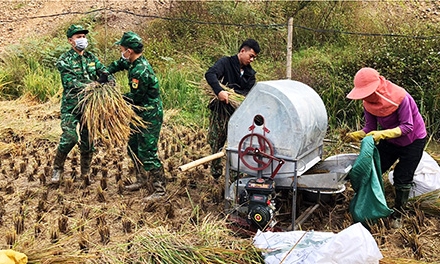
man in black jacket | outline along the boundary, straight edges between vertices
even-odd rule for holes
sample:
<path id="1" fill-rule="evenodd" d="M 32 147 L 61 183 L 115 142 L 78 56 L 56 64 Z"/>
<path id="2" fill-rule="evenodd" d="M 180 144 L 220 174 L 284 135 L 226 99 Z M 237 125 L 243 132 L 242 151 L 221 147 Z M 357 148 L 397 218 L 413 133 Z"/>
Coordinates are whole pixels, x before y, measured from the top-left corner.
<path id="1" fill-rule="evenodd" d="M 256 73 L 250 65 L 256 58 L 260 50 L 258 42 L 253 39 L 248 39 L 242 43 L 237 54 L 229 57 L 224 57 L 220 59 L 206 72 L 205 77 L 217 97 L 210 102 L 209 107 L 211 111 L 209 132 L 208 133 L 208 141 L 211 147 L 212 154 L 216 153 L 222 149 L 227 139 L 227 127 L 229 119 L 235 109 L 229 102 L 229 92 L 224 90 L 221 86 L 220 83 L 234 90 L 235 92 L 246 96 L 255 84 L 256 80 L 255 75 Z M 215 159 L 211 165 L 211 174 L 217 180 L 222 174 L 223 168 L 221 163 L 221 159 Z"/>

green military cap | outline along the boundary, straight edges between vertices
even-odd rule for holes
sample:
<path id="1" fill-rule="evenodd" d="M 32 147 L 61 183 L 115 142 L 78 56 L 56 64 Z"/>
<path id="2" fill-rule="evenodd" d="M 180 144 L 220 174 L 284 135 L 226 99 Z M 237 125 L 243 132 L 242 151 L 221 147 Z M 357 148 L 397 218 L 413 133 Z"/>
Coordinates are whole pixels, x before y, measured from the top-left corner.
<path id="1" fill-rule="evenodd" d="M 67 37 L 70 38 L 74 35 L 77 34 L 88 34 L 89 31 L 84 28 L 84 27 L 80 25 L 76 25 L 72 24 L 68 29 L 66 33 Z"/>
<path id="2" fill-rule="evenodd" d="M 120 40 L 115 43 L 116 45 L 120 45 L 124 47 L 134 49 L 143 47 L 142 40 L 136 33 L 132 32 L 125 32 Z"/>

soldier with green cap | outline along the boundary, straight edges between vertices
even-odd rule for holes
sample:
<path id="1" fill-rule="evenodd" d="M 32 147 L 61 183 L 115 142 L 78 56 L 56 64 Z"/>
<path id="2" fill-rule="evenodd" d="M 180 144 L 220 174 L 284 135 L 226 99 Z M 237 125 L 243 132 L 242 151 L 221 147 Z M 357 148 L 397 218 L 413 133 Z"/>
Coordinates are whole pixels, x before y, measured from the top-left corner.
<path id="1" fill-rule="evenodd" d="M 79 125 L 82 115 L 81 110 L 77 106 L 81 99 L 81 91 L 87 88 L 93 88 L 98 84 L 114 80 L 105 67 L 94 54 L 85 50 L 88 46 L 88 42 L 86 36 L 89 31 L 80 25 L 71 25 L 67 30 L 66 34 L 68 42 L 71 46 L 70 50 L 61 55 L 56 64 L 61 76 L 63 90 L 61 104 L 61 123 L 62 133 L 53 164 L 53 169 L 52 182 L 57 183 L 62 179 L 62 175 L 64 168 L 64 164 L 68 154 L 78 142 L 77 126 Z M 93 150 L 93 143 L 89 141 L 89 132 L 84 127 L 80 127 L 79 134 L 80 139 L 79 143 L 80 155 L 81 177 L 84 181 L 86 185 L 90 184 L 88 173 L 89 174 Z"/>
<path id="2" fill-rule="evenodd" d="M 143 55 L 143 45 L 142 40 L 135 32 L 125 32 L 120 40 L 114 44 L 119 45 L 121 53 L 121 58 L 111 63 L 108 67 L 109 72 L 113 73 L 124 70 L 128 70 L 128 81 L 130 88 L 130 92 L 126 93 L 125 96 L 129 102 L 142 108 L 135 108 L 138 115 L 148 124 L 146 128 L 132 134 L 129 139 L 128 146 L 128 153 L 135 165 L 136 169 L 136 182 L 125 187 L 128 191 L 135 191 L 150 185 L 149 179 L 152 179 L 152 185 L 155 192 L 147 198 L 156 198 L 164 195 L 166 180 L 163 166 L 158 156 L 158 142 L 163 120 L 163 109 L 158 80 L 151 66 L 147 60 Z"/>

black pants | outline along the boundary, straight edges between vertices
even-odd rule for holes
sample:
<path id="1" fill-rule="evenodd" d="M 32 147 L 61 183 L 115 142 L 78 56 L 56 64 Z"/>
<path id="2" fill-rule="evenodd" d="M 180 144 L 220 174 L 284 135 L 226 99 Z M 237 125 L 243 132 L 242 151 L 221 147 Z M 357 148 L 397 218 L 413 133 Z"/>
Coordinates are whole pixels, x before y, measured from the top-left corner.
<path id="1" fill-rule="evenodd" d="M 422 157 L 423 152 L 426 142 L 426 138 L 416 140 L 412 143 L 404 147 L 395 145 L 385 140 L 381 140 L 377 146 L 380 156 L 381 168 L 383 174 L 398 160 L 399 160 L 394 169 L 394 185 L 412 184 L 415 171 Z"/>

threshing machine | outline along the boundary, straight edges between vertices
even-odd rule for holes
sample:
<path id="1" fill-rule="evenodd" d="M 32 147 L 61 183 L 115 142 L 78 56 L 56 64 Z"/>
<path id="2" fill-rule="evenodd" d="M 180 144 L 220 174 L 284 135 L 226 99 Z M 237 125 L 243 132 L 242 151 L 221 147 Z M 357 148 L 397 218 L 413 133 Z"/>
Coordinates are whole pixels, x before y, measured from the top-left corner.
<path id="1" fill-rule="evenodd" d="M 303 221 L 316 208 L 317 204 L 308 208 L 304 214 L 297 217 L 298 191 L 305 191 L 318 194 L 323 193 L 342 192 L 345 188 L 345 177 L 349 171 L 356 157 L 347 156 L 322 161 L 323 151 L 323 143 L 327 128 L 327 113 L 323 102 L 319 95 L 310 87 L 298 81 L 287 80 L 259 81 L 252 89 L 240 106 L 230 118 L 228 128 L 226 154 L 225 195 L 226 211 L 238 219 L 242 219 L 251 227 L 264 230 L 275 226 L 281 216 L 290 218 L 291 222 L 288 228 L 294 231 L 299 221 Z"/>

